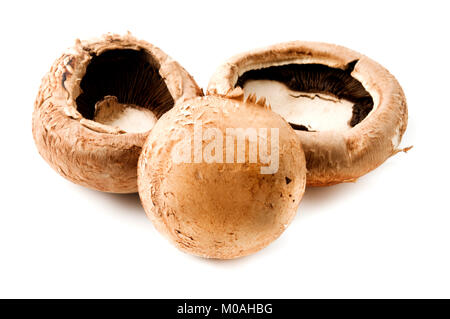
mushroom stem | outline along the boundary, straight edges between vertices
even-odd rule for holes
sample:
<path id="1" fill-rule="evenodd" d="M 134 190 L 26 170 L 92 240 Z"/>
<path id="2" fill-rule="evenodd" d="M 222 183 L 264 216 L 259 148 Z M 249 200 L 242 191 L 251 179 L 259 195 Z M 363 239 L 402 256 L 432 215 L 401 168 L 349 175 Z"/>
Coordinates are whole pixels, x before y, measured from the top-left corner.
<path id="1" fill-rule="evenodd" d="M 131 105 L 119 103 L 117 97 L 113 96 L 106 96 L 104 99 L 96 103 L 95 108 L 94 121 L 107 125 L 115 127 L 126 132 L 139 133 L 148 131 L 154 126 L 157 121 L 156 115 L 151 111 L 145 108 L 134 105 Z"/>

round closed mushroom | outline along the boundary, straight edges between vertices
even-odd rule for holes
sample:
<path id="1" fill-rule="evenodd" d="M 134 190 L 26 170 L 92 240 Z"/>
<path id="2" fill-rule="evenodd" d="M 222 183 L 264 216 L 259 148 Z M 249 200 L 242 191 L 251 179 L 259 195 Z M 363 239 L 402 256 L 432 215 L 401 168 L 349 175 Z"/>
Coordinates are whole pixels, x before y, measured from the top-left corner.
<path id="1" fill-rule="evenodd" d="M 207 94 L 231 98 L 241 95 L 246 96 L 254 94 L 259 98 L 265 97 L 273 110 L 283 116 L 297 132 L 303 145 L 307 162 L 307 184 L 313 186 L 324 186 L 344 182 L 351 182 L 382 164 L 386 159 L 402 150 L 406 152 L 409 148 L 399 149 L 399 144 L 407 125 L 407 107 L 404 94 L 398 82 L 386 69 L 367 57 L 344 47 L 325 43 L 305 42 L 296 41 L 271 46 L 236 55 L 221 66 L 211 78 Z"/>
<path id="2" fill-rule="evenodd" d="M 284 119 L 264 105 L 264 100 L 256 101 L 253 95 L 246 101 L 209 96 L 197 98 L 180 104 L 162 116 L 150 133 L 139 160 L 138 169 L 138 183 L 140 197 L 146 212 L 158 230 L 180 249 L 191 254 L 209 258 L 228 259 L 247 255 L 262 249 L 278 237 L 293 219 L 306 186 L 306 165 L 301 145 L 295 132 Z"/>
<path id="3" fill-rule="evenodd" d="M 129 34 L 123 36 L 108 34 L 98 39 L 87 41 L 77 41 L 75 46 L 58 58 L 43 79 L 35 104 L 33 116 L 33 135 L 38 149 L 43 158 L 60 174 L 75 183 L 102 191 L 120 193 L 137 192 L 137 163 L 141 148 L 149 132 L 161 116 L 175 104 L 202 94 L 192 77 L 175 61 L 158 48 L 146 42 L 138 40 Z"/>

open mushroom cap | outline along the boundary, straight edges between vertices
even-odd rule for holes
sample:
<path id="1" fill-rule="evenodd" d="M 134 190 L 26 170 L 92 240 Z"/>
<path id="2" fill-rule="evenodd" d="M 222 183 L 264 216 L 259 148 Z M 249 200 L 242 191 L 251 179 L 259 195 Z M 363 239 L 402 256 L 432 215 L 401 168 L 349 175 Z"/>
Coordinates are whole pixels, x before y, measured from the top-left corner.
<path id="1" fill-rule="evenodd" d="M 148 133 L 159 118 L 175 104 L 202 94 L 192 77 L 175 61 L 158 48 L 144 41 L 138 40 L 129 34 L 125 35 L 107 34 L 100 38 L 86 41 L 77 40 L 75 45 L 58 58 L 43 79 L 35 104 L 33 116 L 33 134 L 39 152 L 48 163 L 63 176 L 78 184 L 102 191 L 120 193 L 137 192 L 137 163 L 141 148 Z"/>
<path id="2" fill-rule="evenodd" d="M 263 100 L 256 101 L 252 96 L 246 102 L 206 95 L 179 104 L 162 116 L 149 135 L 139 160 L 138 169 L 138 179 L 139 193 L 145 210 L 158 230 L 180 249 L 191 254 L 209 258 L 229 259 L 247 255 L 264 248 L 282 233 L 294 217 L 306 186 L 306 166 L 301 144 L 294 130 L 281 117 L 266 107 Z"/>
<path id="3" fill-rule="evenodd" d="M 275 45 L 239 54 L 233 57 L 220 66 L 212 77 L 207 90 L 208 94 L 227 98 L 246 97 L 254 95 L 258 98 L 264 97 L 274 111 L 283 116 L 296 131 L 301 140 L 307 161 L 307 184 L 313 186 L 324 186 L 344 182 L 353 181 L 380 165 L 388 158 L 399 151 L 399 144 L 407 124 L 407 108 L 404 94 L 398 82 L 388 71 L 376 62 L 361 54 L 341 46 L 323 43 L 295 41 Z"/>

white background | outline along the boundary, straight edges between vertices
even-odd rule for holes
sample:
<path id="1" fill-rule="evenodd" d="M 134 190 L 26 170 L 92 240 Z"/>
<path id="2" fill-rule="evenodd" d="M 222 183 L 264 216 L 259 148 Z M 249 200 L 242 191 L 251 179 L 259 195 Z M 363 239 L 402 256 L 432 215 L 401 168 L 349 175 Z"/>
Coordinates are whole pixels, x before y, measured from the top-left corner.
<path id="1" fill-rule="evenodd" d="M 213 1 L 172 3 L 168 1 L 96 1 L 17 2 L 2 2 L 0 10 L 0 46 L 1 134 L 0 297 L 155 297 L 159 298 L 244 297 L 343 297 L 450 297 L 450 211 L 448 201 L 448 144 L 450 115 L 449 88 L 449 2 L 378 1 L 374 2 L 314 1 Z M 56 58 L 78 38 L 84 39 L 110 32 L 124 33 L 128 30 L 161 48 L 193 74 L 199 85 L 205 88 L 211 75 L 224 59 L 242 51 L 289 40 L 310 40 L 337 43 L 359 51 L 378 61 L 393 73 L 404 88 L 409 106 L 409 124 L 401 146 L 415 145 L 408 154 L 400 153 L 355 183 L 323 188 L 307 189 L 296 218 L 284 234 L 267 248 L 251 256 L 231 261 L 206 260 L 181 253 L 158 234 L 145 215 L 137 195 L 116 195 L 97 192 L 70 183 L 53 171 L 38 154 L 31 135 L 31 115 L 40 80 Z"/>

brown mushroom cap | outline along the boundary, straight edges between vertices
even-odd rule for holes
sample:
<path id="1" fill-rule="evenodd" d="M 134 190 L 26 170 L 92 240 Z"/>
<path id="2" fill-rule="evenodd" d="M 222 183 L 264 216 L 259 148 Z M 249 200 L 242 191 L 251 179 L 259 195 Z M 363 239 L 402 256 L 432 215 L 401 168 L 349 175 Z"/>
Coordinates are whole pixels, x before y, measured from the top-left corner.
<path id="1" fill-rule="evenodd" d="M 48 163 L 63 176 L 75 183 L 102 191 L 120 193 L 137 192 L 137 161 L 143 144 L 149 132 L 128 133 L 116 127 L 95 122 L 93 116 L 95 109 L 96 98 L 100 99 L 109 93 L 101 90 L 108 86 L 117 86 L 112 91 L 120 91 L 121 81 L 133 81 L 132 77 L 119 78 L 123 74 L 127 75 L 127 59 L 137 59 L 142 65 L 132 64 L 137 71 L 148 68 L 150 73 L 135 75 L 136 83 L 124 83 L 125 92 L 116 92 L 122 103 L 131 103 L 143 107 L 150 105 L 157 108 L 155 112 L 157 117 L 176 103 L 203 94 L 191 76 L 175 61 L 158 48 L 144 41 L 138 40 L 128 34 L 124 36 L 107 34 L 99 39 L 87 41 L 77 41 L 76 45 L 65 53 L 57 60 L 43 79 L 35 104 L 33 116 L 33 134 L 39 152 Z M 129 96 L 139 91 L 146 91 L 146 97 L 152 100 L 148 102 Z M 152 85 L 151 80 L 159 81 L 157 91 L 148 93 Z M 108 56 L 108 63 L 94 65 L 94 60 L 98 61 Z M 152 105 L 153 101 L 160 102 L 159 106 Z M 85 93 L 90 84 L 91 89 Z M 84 81 L 92 81 L 89 85 Z"/>
<path id="2" fill-rule="evenodd" d="M 208 88 L 208 94 L 226 97 L 235 97 L 244 94 L 239 82 L 253 70 L 259 70 L 276 72 L 276 66 L 298 65 L 303 66 L 321 66 L 333 69 L 329 72 L 337 72 L 333 76 L 339 77 L 340 70 L 349 70 L 350 80 L 350 86 L 362 84 L 362 91 L 366 90 L 372 99 L 368 109 L 362 111 L 362 115 L 354 117 L 362 110 L 353 110 L 353 117 L 350 122 L 352 127 L 347 130 L 339 131 L 330 130 L 316 131 L 309 131 L 301 125 L 294 125 L 303 145 L 307 162 L 307 184 L 313 186 L 323 186 L 352 181 L 374 169 L 381 164 L 388 158 L 399 151 L 398 147 L 407 124 L 407 108 L 404 94 L 398 82 L 387 70 L 366 56 L 341 46 L 323 43 L 293 41 L 251 51 L 234 56 L 221 66 L 211 78 Z"/>
<path id="3" fill-rule="evenodd" d="M 207 96 L 190 100 L 178 105 L 162 116 L 151 132 L 143 148 L 138 165 L 138 183 L 140 197 L 146 212 L 158 230 L 180 249 L 186 252 L 203 257 L 226 259 L 247 255 L 262 249 L 279 236 L 293 219 L 304 191 L 306 182 L 306 171 L 305 160 L 301 145 L 295 132 L 280 116 L 264 106 L 264 102 L 250 99 L 247 103 L 236 100 Z M 279 160 L 278 170 L 272 174 L 261 174 L 261 168 L 267 166 L 268 161 L 261 161 L 260 155 L 256 162 L 251 160 L 250 153 L 249 138 L 245 134 L 246 148 L 245 162 L 237 163 L 237 150 L 231 162 L 225 163 L 226 151 L 238 144 L 227 144 L 223 138 L 223 161 L 194 161 L 194 153 L 195 126 L 202 121 L 202 133 L 206 132 L 209 128 L 218 129 L 226 137 L 227 129 L 254 128 L 258 134 L 258 141 L 265 138 L 258 128 L 277 128 L 279 133 Z M 183 147 L 191 151 L 187 161 L 174 161 L 174 155 Z M 209 146 L 208 141 L 203 140 L 202 149 L 204 154 Z M 269 142 L 270 147 L 277 144 Z"/>

